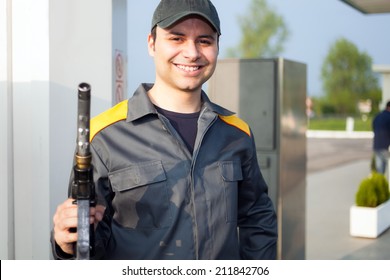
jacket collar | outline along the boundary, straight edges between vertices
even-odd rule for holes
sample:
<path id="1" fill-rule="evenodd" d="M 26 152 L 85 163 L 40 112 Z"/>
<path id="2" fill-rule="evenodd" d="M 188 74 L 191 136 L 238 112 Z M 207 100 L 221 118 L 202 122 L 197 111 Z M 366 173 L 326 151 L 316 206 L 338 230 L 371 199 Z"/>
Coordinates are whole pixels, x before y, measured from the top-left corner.
<path id="1" fill-rule="evenodd" d="M 128 106 L 127 121 L 130 122 L 151 114 L 158 114 L 153 104 L 148 97 L 147 93 L 153 86 L 153 84 L 147 83 L 142 83 L 134 93 L 134 94 L 128 101 Z M 234 114 L 234 113 L 210 101 L 210 100 L 204 91 L 202 90 L 201 96 L 203 104 L 203 110 L 204 108 L 217 114 L 218 115 L 229 116 Z"/>

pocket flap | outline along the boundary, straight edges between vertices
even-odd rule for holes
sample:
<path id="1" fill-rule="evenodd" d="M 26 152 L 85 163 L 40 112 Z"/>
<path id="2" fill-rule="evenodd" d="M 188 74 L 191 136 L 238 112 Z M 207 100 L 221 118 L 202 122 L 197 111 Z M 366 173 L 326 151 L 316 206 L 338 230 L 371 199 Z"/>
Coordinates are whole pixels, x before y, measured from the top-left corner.
<path id="1" fill-rule="evenodd" d="M 219 166 L 223 180 L 228 182 L 239 181 L 243 179 L 241 164 L 239 160 L 234 160 L 236 161 L 227 161 L 219 162 Z"/>
<path id="2" fill-rule="evenodd" d="M 146 162 L 132 165 L 126 168 L 109 173 L 109 177 L 113 190 L 119 192 L 134 188 L 141 186 L 155 183 L 167 180 L 166 179 L 166 175 L 161 161 L 153 161 L 151 162 Z"/>

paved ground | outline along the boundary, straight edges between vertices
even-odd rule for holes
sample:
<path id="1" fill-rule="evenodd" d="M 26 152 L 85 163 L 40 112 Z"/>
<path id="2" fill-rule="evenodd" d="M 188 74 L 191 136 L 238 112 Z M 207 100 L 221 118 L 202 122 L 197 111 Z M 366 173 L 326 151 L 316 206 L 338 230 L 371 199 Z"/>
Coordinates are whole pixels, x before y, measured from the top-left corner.
<path id="1" fill-rule="evenodd" d="M 345 138 L 308 138 L 307 142 L 307 166 L 308 172 L 307 176 L 306 217 L 306 259 L 317 260 L 362 259 L 390 259 L 390 229 L 375 239 L 350 237 L 349 232 L 349 208 L 353 203 L 356 190 L 362 178 L 368 175 L 370 171 L 370 162 L 372 153 L 371 148 L 372 138 L 361 139 Z"/>
<path id="2" fill-rule="evenodd" d="M 370 138 L 357 139 L 351 138 L 307 138 L 307 172 L 309 173 L 331 169 L 353 162 L 360 160 L 370 160 L 372 153 L 372 139 Z"/>

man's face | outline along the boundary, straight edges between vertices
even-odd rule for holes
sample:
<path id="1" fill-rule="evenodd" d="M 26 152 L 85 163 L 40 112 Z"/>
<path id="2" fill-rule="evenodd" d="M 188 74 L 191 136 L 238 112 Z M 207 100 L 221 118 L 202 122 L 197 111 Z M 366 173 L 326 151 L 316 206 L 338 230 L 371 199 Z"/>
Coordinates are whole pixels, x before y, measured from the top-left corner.
<path id="1" fill-rule="evenodd" d="M 148 44 L 149 54 L 154 58 L 156 70 L 156 83 L 162 84 L 175 90 L 190 92 L 198 91 L 199 93 L 202 86 L 211 76 L 215 70 L 218 53 L 218 36 L 208 23 L 201 18 L 197 17 L 188 17 L 167 29 L 163 29 L 157 26 L 157 34 L 155 42 L 150 34 L 148 38 Z"/>

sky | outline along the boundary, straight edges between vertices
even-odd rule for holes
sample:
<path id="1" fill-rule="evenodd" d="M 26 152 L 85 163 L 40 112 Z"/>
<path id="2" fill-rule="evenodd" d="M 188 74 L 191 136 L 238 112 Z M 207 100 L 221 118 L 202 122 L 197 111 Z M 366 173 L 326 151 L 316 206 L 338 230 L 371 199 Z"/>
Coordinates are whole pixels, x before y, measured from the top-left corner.
<path id="1" fill-rule="evenodd" d="M 267 0 L 268 5 L 278 14 L 282 16 L 290 32 L 290 36 L 285 43 L 283 52 L 280 57 L 307 64 L 307 95 L 312 96 L 319 96 L 323 94 L 322 84 L 320 76 L 322 64 L 332 44 L 339 38 L 345 38 L 357 46 L 360 52 L 366 52 L 373 60 L 373 64 L 382 65 L 390 65 L 390 38 L 389 34 L 390 20 L 390 14 L 383 14 L 367 15 L 362 13 L 339 0 Z M 128 91 L 130 96 L 141 82 L 153 82 L 155 75 L 153 61 L 147 52 L 147 36 L 150 30 L 151 19 L 155 8 L 160 0 L 130 1 L 128 3 Z M 237 45 L 241 36 L 238 21 L 238 15 L 245 15 L 249 7 L 251 0 L 212 0 L 218 11 L 221 22 L 222 35 L 220 39 L 220 52 L 219 59 L 223 59 L 226 54 L 226 49 Z"/>

